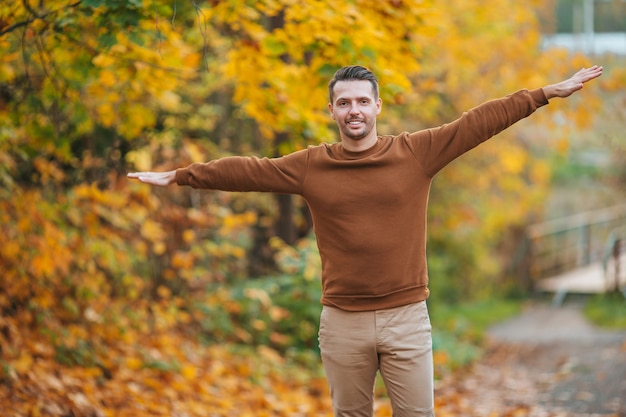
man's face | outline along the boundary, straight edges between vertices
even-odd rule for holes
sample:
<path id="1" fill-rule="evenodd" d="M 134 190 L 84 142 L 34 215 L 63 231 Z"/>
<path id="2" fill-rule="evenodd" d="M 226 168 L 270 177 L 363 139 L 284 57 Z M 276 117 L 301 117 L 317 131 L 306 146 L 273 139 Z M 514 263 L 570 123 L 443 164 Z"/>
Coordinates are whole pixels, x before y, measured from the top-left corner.
<path id="1" fill-rule="evenodd" d="M 357 142 L 371 134 L 376 135 L 376 117 L 380 113 L 382 105 L 381 99 L 374 96 L 374 92 L 370 82 L 366 80 L 357 80 L 353 81 L 340 81 L 336 83 L 334 89 L 333 102 L 329 104 L 329 110 L 332 118 L 337 123 L 342 139 L 346 138 Z"/>

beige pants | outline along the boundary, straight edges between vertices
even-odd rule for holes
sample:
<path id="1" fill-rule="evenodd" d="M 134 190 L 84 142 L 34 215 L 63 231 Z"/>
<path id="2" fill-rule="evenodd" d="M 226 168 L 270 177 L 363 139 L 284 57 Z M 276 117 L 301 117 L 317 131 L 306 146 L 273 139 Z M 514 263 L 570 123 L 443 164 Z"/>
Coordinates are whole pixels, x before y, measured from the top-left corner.
<path id="1" fill-rule="evenodd" d="M 373 394 L 376 374 L 379 369 L 393 408 L 393 417 L 434 417 L 432 341 L 430 321 L 425 301 L 405 306 L 377 311 L 350 312 L 331 307 L 324 306 L 321 314 L 319 340 L 322 359 L 329 385 L 336 417 L 373 417 Z"/>

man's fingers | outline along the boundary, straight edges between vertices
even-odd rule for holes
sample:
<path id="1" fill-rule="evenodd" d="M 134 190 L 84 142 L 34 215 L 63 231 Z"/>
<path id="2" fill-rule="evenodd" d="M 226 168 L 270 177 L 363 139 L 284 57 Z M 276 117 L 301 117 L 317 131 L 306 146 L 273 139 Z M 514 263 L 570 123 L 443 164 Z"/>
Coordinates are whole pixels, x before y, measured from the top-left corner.
<path id="1" fill-rule="evenodd" d="M 142 182 L 150 183 L 154 183 L 160 179 L 155 175 L 153 174 L 155 173 L 147 172 L 134 172 L 132 173 L 128 173 L 127 176 L 128 178 L 137 179 Z"/>
<path id="2" fill-rule="evenodd" d="M 175 171 L 168 171 L 164 172 L 138 172 L 128 173 L 127 176 L 129 178 L 137 179 L 142 182 L 154 185 L 165 186 L 173 183 L 175 178 Z"/>
<path id="3" fill-rule="evenodd" d="M 577 72 L 574 77 L 580 79 L 583 83 L 596 78 L 601 75 L 603 71 L 603 67 L 596 65 L 589 68 L 584 68 Z"/>

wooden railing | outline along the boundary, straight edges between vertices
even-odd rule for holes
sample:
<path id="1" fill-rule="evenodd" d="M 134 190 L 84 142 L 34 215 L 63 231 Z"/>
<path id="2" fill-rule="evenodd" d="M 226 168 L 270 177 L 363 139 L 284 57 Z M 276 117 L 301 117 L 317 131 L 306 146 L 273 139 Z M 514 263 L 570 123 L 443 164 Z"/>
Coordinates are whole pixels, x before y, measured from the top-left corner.
<path id="1" fill-rule="evenodd" d="M 608 266 L 610 255 L 615 249 L 607 249 L 610 241 L 617 242 L 618 251 L 623 252 L 621 245 L 626 234 L 626 204 L 579 214 L 529 226 L 527 230 L 525 242 L 518 258 L 518 264 L 521 275 L 528 289 L 532 290 L 538 280 L 553 277 L 563 273 L 595 263 L 601 262 Z M 621 262 L 616 262 L 617 269 Z"/>

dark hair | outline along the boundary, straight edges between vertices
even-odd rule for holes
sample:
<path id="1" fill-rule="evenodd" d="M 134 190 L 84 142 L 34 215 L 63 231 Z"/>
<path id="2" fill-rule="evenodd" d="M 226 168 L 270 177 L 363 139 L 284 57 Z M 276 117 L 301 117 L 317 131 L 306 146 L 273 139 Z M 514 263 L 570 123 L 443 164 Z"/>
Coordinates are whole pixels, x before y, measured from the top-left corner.
<path id="1" fill-rule="evenodd" d="M 350 81 L 363 80 L 371 82 L 375 98 L 378 99 L 379 93 L 378 81 L 376 76 L 368 69 L 362 66 L 355 65 L 353 66 L 346 66 L 338 70 L 328 84 L 330 102 L 332 103 L 334 94 L 334 88 L 337 82 L 342 81 Z"/>

